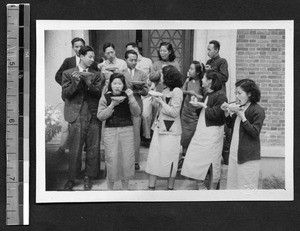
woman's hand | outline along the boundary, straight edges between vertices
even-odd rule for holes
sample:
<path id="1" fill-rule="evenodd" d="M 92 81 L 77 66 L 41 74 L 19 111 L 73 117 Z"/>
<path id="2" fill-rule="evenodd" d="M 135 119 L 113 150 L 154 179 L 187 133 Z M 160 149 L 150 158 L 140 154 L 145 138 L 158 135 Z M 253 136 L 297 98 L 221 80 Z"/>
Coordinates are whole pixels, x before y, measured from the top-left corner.
<path id="1" fill-rule="evenodd" d="M 152 96 L 152 101 L 153 103 L 157 103 L 161 105 L 162 105 L 163 101 L 162 97 L 158 96 Z"/>
<path id="2" fill-rule="evenodd" d="M 112 99 L 111 102 L 112 103 L 108 106 L 111 106 L 113 108 L 121 103 L 121 101 L 119 101 Z"/>
<path id="3" fill-rule="evenodd" d="M 229 104 L 228 107 L 229 112 L 232 112 L 236 114 L 243 122 L 246 121 L 245 113 L 243 109 L 238 105 L 234 104 Z"/>
<path id="4" fill-rule="evenodd" d="M 245 112 L 241 107 L 240 110 L 236 112 L 235 112 L 238 117 L 244 122 L 247 120 L 245 116 Z"/>
<path id="5" fill-rule="evenodd" d="M 229 104 L 227 107 L 231 112 L 236 113 L 241 110 L 240 106 L 235 104 Z"/>
<path id="6" fill-rule="evenodd" d="M 100 63 L 97 65 L 97 68 L 101 71 L 104 66 L 104 62 Z"/>
<path id="7" fill-rule="evenodd" d="M 190 102 L 191 105 L 196 108 L 204 108 L 207 106 L 202 102 Z"/>
<path id="8" fill-rule="evenodd" d="M 228 105 L 230 105 L 226 102 L 225 102 L 220 106 L 221 110 L 229 112 L 228 111 Z"/>
<path id="9" fill-rule="evenodd" d="M 133 99 L 134 99 L 133 92 L 131 89 L 127 89 L 125 92 L 127 95 L 129 99 L 129 101 Z"/>
<path id="10" fill-rule="evenodd" d="M 203 99 L 203 96 L 198 94 L 194 91 L 189 91 L 192 93 L 189 93 L 193 96 L 194 96 L 199 100 Z"/>
<path id="11" fill-rule="evenodd" d="M 221 110 L 223 110 L 226 117 L 228 117 L 230 113 L 229 108 L 228 110 L 228 105 L 230 105 L 226 102 L 225 102 L 220 106 Z"/>

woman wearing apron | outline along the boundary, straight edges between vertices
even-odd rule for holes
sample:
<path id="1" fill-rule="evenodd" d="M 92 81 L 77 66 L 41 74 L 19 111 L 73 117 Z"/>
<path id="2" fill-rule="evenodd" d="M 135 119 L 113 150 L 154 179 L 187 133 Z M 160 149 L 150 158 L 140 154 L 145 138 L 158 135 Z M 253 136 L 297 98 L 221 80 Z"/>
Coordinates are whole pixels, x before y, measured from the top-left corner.
<path id="1" fill-rule="evenodd" d="M 220 107 L 227 99 L 225 94 L 222 90 L 222 82 L 218 72 L 212 71 L 207 71 L 202 80 L 202 86 L 204 89 L 204 102 L 191 102 L 194 106 L 199 108 L 200 114 L 196 130 L 188 148 L 181 172 L 182 175 L 197 180 L 199 189 L 207 189 L 204 183 L 205 178 L 210 167 L 212 164 L 212 189 L 216 189 L 218 183 L 220 179 L 221 169 L 221 156 L 223 144 L 224 124 L 225 115 L 224 114 Z"/>

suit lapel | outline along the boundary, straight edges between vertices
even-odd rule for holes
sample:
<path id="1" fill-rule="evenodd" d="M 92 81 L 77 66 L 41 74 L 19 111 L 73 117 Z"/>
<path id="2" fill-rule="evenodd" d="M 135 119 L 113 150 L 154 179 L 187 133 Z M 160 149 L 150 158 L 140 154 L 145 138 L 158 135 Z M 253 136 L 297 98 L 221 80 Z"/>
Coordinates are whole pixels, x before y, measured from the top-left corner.
<path id="1" fill-rule="evenodd" d="M 125 75 L 125 81 L 126 79 L 127 83 L 131 84 L 131 75 L 129 71 L 127 70 L 129 69 L 127 69 L 123 71 L 124 77 Z"/>

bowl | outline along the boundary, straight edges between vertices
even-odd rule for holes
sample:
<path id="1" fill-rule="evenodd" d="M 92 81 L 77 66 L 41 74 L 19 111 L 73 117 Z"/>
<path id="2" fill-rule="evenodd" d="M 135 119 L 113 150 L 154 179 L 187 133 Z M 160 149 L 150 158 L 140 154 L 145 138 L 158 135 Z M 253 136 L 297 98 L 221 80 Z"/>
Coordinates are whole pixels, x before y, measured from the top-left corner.
<path id="1" fill-rule="evenodd" d="M 154 97 L 161 97 L 164 95 L 160 92 L 154 91 L 149 91 L 148 94 Z"/>
<path id="2" fill-rule="evenodd" d="M 112 96 L 111 99 L 115 101 L 121 102 L 127 97 L 123 96 Z"/>
<path id="3" fill-rule="evenodd" d="M 117 70 L 119 68 L 115 67 L 107 67 L 109 68 L 105 68 L 105 70 L 113 72 Z"/>
<path id="4" fill-rule="evenodd" d="M 142 89 L 146 83 L 141 81 L 131 81 L 132 85 L 139 89 Z"/>
<path id="5" fill-rule="evenodd" d="M 82 76 L 89 76 L 94 74 L 91 72 L 77 72 Z"/>

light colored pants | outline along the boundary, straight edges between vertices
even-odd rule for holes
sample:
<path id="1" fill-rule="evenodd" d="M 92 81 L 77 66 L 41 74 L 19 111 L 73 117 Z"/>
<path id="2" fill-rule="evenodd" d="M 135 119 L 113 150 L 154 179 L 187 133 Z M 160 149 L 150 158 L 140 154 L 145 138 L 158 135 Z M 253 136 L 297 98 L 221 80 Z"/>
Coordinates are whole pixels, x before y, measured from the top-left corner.
<path id="1" fill-rule="evenodd" d="M 227 179 L 227 189 L 258 189 L 258 185 L 260 166 L 260 160 L 255 160 L 246 162 L 242 164 L 238 164 L 237 161 L 232 158 L 229 158 L 228 172 Z"/>
<path id="2" fill-rule="evenodd" d="M 143 105 L 142 120 L 142 127 L 143 135 L 145 138 L 150 139 L 151 137 L 151 130 L 152 114 L 152 110 L 151 97 L 144 97 L 146 98 L 142 98 Z"/>
<path id="3" fill-rule="evenodd" d="M 140 137 L 141 121 L 141 116 L 132 116 L 133 125 L 134 133 L 134 144 L 135 160 L 136 163 L 139 163 L 140 159 L 140 141 L 141 143 Z"/>

